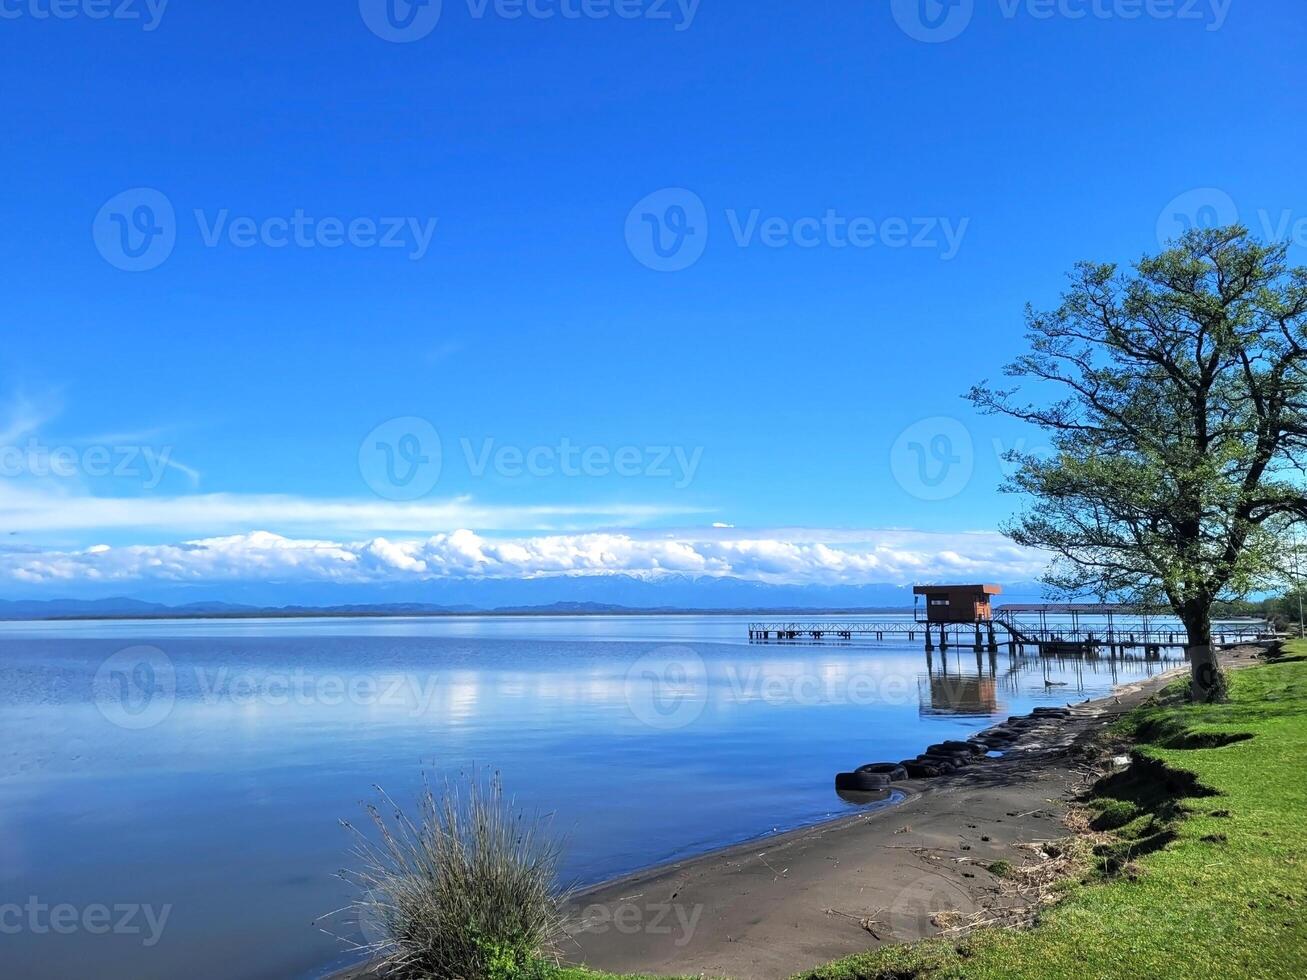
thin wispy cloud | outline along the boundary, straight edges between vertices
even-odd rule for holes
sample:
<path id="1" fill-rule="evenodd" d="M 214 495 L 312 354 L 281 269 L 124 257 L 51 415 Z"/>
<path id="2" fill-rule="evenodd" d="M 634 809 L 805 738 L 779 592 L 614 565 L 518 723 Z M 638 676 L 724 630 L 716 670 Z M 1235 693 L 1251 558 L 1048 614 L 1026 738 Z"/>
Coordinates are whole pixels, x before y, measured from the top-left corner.
<path id="1" fill-rule="evenodd" d="M 387 532 L 427 533 L 473 527 L 485 530 L 566 530 L 644 523 L 657 518 L 698 513 L 698 508 L 616 503 L 588 505 L 497 505 L 480 503 L 468 497 L 410 502 L 396 502 L 377 499 L 321 499 L 290 495 L 227 493 L 111 498 L 0 484 L 0 528 L 23 532 L 118 531 L 125 530 L 211 534 L 225 531 L 243 532 L 260 527 L 350 533 Z"/>
<path id="2" fill-rule="evenodd" d="M 34 399 L 23 393 L 19 393 L 12 396 L 5 408 L 0 425 L 0 447 L 16 445 L 30 438 L 58 414 L 58 404 L 52 395 L 39 399 Z"/>
<path id="3" fill-rule="evenodd" d="M 175 458 L 174 446 L 166 444 L 171 428 L 157 427 L 69 435 L 49 432 L 62 413 L 62 402 L 55 392 L 45 392 L 38 397 L 21 392 L 12 396 L 0 416 L 0 453 L 4 454 L 3 476 L 9 483 L 39 483 L 53 476 L 66 485 L 66 492 L 74 492 L 89 476 L 116 475 L 125 466 L 138 475 L 143 470 L 152 471 L 156 481 L 169 469 L 185 476 L 193 490 L 202 482 L 199 470 Z M 50 461 L 56 453 L 73 460 L 67 473 L 53 473 Z M 98 462 L 89 467 L 84 464 L 93 455 Z"/>

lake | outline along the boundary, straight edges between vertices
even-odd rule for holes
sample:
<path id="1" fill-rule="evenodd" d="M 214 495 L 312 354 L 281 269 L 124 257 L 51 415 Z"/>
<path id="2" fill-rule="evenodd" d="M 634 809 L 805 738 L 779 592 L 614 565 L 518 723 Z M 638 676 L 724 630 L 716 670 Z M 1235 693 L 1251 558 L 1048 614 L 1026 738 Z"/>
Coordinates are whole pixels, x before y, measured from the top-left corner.
<path id="1" fill-rule="evenodd" d="M 953 650 L 927 658 L 919 641 L 856 646 L 748 645 L 745 616 L 591 616 L 0 623 L 0 975 L 65 978 L 311 978 L 352 962 L 341 941 L 321 931 L 349 932 L 342 920 L 314 921 L 349 901 L 349 889 L 333 874 L 349 863 L 350 840 L 339 819 L 361 820 L 376 783 L 402 803 L 413 800 L 425 770 L 436 779 L 476 766 L 494 767 L 521 806 L 548 812 L 567 841 L 565 877 L 582 884 L 853 811 L 833 790 L 833 773 L 873 761 L 898 761 L 941 739 L 968 735 L 1011 713 L 1098 696 L 1167 663 L 1060 662 Z"/>

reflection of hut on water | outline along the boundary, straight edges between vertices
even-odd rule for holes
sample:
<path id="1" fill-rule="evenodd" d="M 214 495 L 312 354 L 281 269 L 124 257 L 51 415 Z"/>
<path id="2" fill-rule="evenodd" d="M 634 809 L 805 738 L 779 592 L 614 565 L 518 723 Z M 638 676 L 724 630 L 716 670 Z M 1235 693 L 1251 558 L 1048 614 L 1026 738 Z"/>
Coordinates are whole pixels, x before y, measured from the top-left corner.
<path id="1" fill-rule="evenodd" d="M 996 683 L 994 677 L 937 674 L 920 678 L 919 686 L 920 715 L 941 715 L 988 716 L 996 713 L 998 709 Z"/>

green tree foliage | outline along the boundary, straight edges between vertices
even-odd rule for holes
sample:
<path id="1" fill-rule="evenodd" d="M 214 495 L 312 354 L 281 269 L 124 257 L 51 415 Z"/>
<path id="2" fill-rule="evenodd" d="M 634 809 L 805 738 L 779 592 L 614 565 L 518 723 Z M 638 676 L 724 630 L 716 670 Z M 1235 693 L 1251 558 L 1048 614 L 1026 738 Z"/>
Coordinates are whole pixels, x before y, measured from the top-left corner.
<path id="1" fill-rule="evenodd" d="M 968 396 L 979 408 L 1030 422 L 1049 432 L 1052 454 L 1009 453 L 1019 465 L 1007 488 L 1031 497 L 1031 506 L 1004 530 L 1017 542 L 1053 553 L 1045 581 L 1061 594 L 1169 604 L 1185 625 L 1193 666 L 1194 699 L 1219 700 L 1225 687 L 1210 647 L 1212 605 L 1264 585 L 1276 568 L 1276 530 L 1307 513 L 1301 463 L 1307 440 L 1307 269 L 1286 267 L 1286 246 L 1259 244 L 1240 226 L 1192 231 L 1160 254 L 1142 259 L 1125 273 L 1114 264 L 1079 263 L 1059 308 L 1047 313 L 1027 312 L 1029 350 L 1005 368 L 1006 376 L 1023 380 L 1012 388 L 976 385 Z"/>

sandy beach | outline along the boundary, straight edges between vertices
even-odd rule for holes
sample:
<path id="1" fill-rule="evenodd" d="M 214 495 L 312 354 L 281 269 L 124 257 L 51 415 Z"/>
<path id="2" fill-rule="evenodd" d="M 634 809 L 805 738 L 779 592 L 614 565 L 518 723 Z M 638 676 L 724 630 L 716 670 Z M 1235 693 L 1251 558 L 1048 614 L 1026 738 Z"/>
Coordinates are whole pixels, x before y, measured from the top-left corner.
<path id="1" fill-rule="evenodd" d="M 1032 856 L 1018 845 L 1066 837 L 1062 819 L 1071 800 L 1085 785 L 1077 762 L 1088 742 L 1110 722 L 1155 692 L 1188 667 L 1119 688 L 1108 698 L 1071 705 L 1071 718 L 1036 726 L 1000 758 L 987 759 L 956 775 L 894 783 L 908 795 L 902 804 L 757 841 L 627 876 L 581 892 L 572 903 L 575 923 L 565 956 L 573 962 L 608 971 L 743 978 L 783 978 L 833 959 L 887 943 L 918 939 L 941 931 L 930 920 L 939 909 L 954 909 L 964 913 L 1021 899 L 1001 894 L 999 878 L 987 869 L 994 862 L 1026 863 Z M 1257 648 L 1244 647 L 1221 654 L 1225 667 L 1252 664 Z"/>

